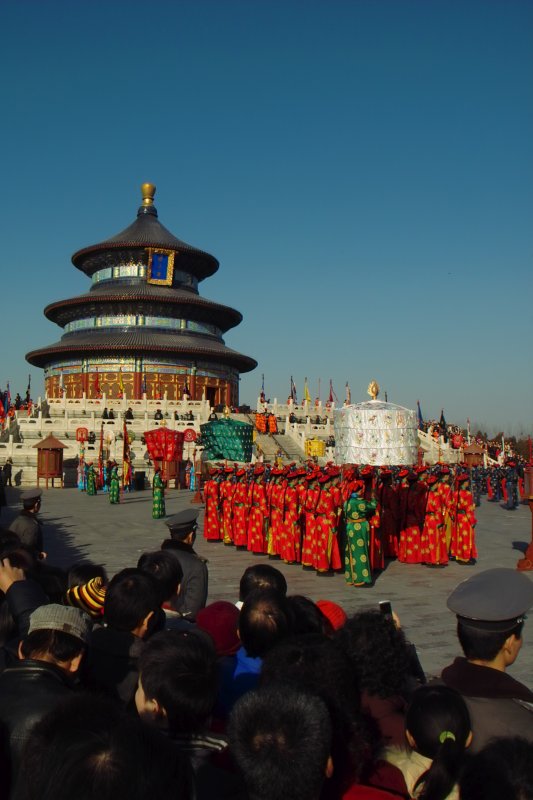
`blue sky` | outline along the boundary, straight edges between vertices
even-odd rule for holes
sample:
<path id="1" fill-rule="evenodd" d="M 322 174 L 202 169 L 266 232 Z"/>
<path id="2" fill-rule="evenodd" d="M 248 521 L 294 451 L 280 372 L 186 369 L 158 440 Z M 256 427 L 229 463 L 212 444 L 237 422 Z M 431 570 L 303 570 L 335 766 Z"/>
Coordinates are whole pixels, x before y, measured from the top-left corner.
<path id="1" fill-rule="evenodd" d="M 135 217 L 142 181 L 156 183 L 159 218 L 176 235 L 220 260 L 220 272 L 200 285 L 202 296 L 239 308 L 245 320 L 225 337 L 227 345 L 255 358 L 260 366 L 241 380 L 241 402 L 254 402 L 264 373 L 267 396 L 286 400 L 291 373 L 301 396 L 306 375 L 314 397 L 320 379 L 325 400 L 330 377 L 341 400 L 348 379 L 354 401 L 365 400 L 367 383 L 375 377 L 393 402 L 414 408 L 419 398 L 424 415 L 462 422 L 468 417 L 486 429 L 519 433 L 533 430 L 531 357 L 533 266 L 533 3 L 516 0 L 411 0 L 237 2 L 233 0 L 66 2 L 4 2 L 0 9 L 3 124 L 0 129 L 2 160 L 2 259 L 0 284 L 3 340 L 0 361 L 0 385 L 24 392 L 28 373 L 25 352 L 57 340 L 61 332 L 41 314 L 46 303 L 87 291 L 90 282 L 70 264 L 71 253 L 124 229 Z M 31 369 L 34 396 L 42 387 L 42 371 Z"/>

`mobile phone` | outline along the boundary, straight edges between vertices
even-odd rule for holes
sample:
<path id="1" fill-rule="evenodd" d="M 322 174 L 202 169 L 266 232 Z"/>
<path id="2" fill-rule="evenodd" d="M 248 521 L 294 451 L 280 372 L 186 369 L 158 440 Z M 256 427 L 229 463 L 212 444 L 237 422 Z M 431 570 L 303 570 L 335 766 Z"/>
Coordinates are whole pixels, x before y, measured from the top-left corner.
<path id="1" fill-rule="evenodd" d="M 384 615 L 390 618 L 392 618 L 392 609 L 391 602 L 387 600 L 383 601 L 380 601 L 378 605 L 379 605 L 380 612 Z"/>

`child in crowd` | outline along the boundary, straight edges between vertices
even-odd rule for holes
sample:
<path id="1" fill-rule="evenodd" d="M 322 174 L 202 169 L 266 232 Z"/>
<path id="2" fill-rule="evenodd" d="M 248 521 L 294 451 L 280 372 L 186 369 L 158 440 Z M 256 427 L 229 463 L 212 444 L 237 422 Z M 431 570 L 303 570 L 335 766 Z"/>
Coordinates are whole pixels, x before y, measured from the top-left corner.
<path id="1" fill-rule="evenodd" d="M 385 758 L 403 773 L 409 795 L 417 800 L 458 800 L 459 796 L 457 784 L 464 760 L 465 752 L 472 740 L 471 724 L 467 707 L 461 695 L 445 686 L 429 685 L 420 688 L 415 692 L 406 714 L 406 738 L 410 748 L 406 750 L 396 747 L 390 747 L 385 752 Z"/>

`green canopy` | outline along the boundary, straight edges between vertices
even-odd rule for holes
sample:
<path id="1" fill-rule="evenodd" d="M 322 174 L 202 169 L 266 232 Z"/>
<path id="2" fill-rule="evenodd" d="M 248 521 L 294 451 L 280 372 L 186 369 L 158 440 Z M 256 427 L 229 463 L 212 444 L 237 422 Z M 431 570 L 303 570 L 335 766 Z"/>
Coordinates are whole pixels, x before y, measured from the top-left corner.
<path id="1" fill-rule="evenodd" d="M 222 420 L 211 421 L 200 426 L 202 440 L 205 450 L 205 456 L 207 460 L 226 459 L 234 461 L 247 462 L 251 461 L 253 440 L 253 425 L 230 419 L 220 419 Z"/>

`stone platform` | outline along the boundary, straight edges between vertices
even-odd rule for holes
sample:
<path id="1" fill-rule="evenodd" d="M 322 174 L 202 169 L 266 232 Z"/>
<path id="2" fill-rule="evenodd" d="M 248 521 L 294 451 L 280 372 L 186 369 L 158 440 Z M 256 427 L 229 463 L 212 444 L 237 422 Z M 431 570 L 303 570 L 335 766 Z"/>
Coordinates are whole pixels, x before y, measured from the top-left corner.
<path id="1" fill-rule="evenodd" d="M 436 674 L 460 652 L 455 633 L 455 619 L 446 607 L 446 598 L 457 583 L 478 571 L 498 566 L 513 567 L 530 540 L 531 514 L 526 505 L 511 513 L 484 499 L 478 513 L 477 535 L 479 558 L 477 566 L 467 567 L 453 563 L 441 570 L 431 570 L 421 566 L 391 562 L 371 588 L 360 589 L 347 586 L 341 573 L 323 577 L 297 566 L 236 550 L 221 543 L 207 543 L 200 534 L 195 548 L 209 560 L 209 602 L 218 599 L 237 600 L 240 575 L 252 563 L 270 562 L 286 575 L 290 594 L 304 594 L 314 600 L 328 598 L 341 604 L 349 614 L 363 608 L 376 607 L 379 600 L 389 599 L 399 616 L 407 635 L 417 646 L 422 664 L 428 674 Z M 162 520 L 154 521 L 151 517 L 151 492 L 147 490 L 128 494 L 119 506 L 111 506 L 105 494 L 89 497 L 75 489 L 50 489 L 44 492 L 41 516 L 45 525 L 45 546 L 51 563 L 66 566 L 77 560 L 90 559 L 105 565 L 110 575 L 127 566 L 135 566 L 141 552 L 159 548 L 168 531 Z M 529 686 L 533 686 L 533 624 L 527 621 L 524 628 L 524 647 L 510 673 Z M 186 490 L 167 491 L 166 510 L 169 515 L 191 505 L 194 495 Z M 18 511 L 20 488 L 7 488 L 10 507 L 1 511 L 0 524 L 6 528 Z M 201 507 L 200 530 L 203 522 L 203 507 Z"/>

